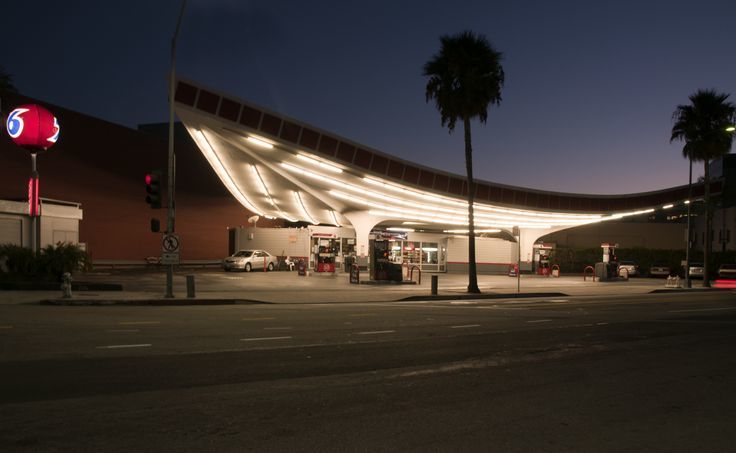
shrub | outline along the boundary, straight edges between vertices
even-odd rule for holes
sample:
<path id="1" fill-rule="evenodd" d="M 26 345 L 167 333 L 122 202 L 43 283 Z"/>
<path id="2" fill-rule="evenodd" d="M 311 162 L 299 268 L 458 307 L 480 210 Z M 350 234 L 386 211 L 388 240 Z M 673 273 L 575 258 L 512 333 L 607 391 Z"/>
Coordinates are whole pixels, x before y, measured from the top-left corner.
<path id="1" fill-rule="evenodd" d="M 59 280 L 64 272 L 72 272 L 91 269 L 89 257 L 78 245 L 60 242 L 55 245 L 46 246 L 39 253 L 35 254 L 28 248 L 10 244 L 0 245 L 0 265 L 0 272 L 13 276 L 23 278 Z"/>

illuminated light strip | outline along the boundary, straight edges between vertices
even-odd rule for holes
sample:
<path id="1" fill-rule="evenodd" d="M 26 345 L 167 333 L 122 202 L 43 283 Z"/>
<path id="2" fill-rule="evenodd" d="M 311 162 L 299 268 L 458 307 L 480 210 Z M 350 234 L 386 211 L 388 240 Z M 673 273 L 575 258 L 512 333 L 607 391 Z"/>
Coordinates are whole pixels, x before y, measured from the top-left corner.
<path id="1" fill-rule="evenodd" d="M 394 218 L 425 221 L 432 223 L 459 225 L 469 225 L 468 217 L 455 217 L 432 215 L 403 208 L 373 202 L 338 191 L 334 190 L 330 190 L 330 194 L 336 197 L 348 200 L 382 210 L 380 211 L 368 211 L 372 214 Z M 527 224 L 516 222 L 475 222 L 476 226 L 494 228 L 509 228 L 516 226 L 528 228 L 548 229 L 552 226 L 548 224 Z"/>
<path id="2" fill-rule="evenodd" d="M 199 147 L 205 151 L 205 156 L 208 161 L 227 188 L 236 199 L 248 209 L 254 213 L 260 215 L 264 215 L 264 213 L 253 204 L 248 199 L 235 183 L 207 138 L 203 130 L 196 130 L 195 138 L 197 135 L 203 140 L 207 147 Z"/>
<path id="3" fill-rule="evenodd" d="M 473 231 L 476 233 L 498 233 L 502 231 L 503 230 L 497 229 L 477 229 Z M 462 234 L 468 234 L 470 230 L 444 230 L 443 232 L 445 233 Z"/>
<path id="4" fill-rule="evenodd" d="M 259 171 L 255 165 L 251 165 L 251 169 L 255 174 L 259 183 L 261 191 L 267 198 L 270 203 L 277 211 L 281 217 L 291 222 L 296 222 L 297 220 L 290 217 L 280 209 L 271 196 L 265 183 L 261 176 Z"/>
<path id="5" fill-rule="evenodd" d="M 466 211 L 418 203 L 410 200 L 406 200 L 371 191 L 361 187 L 342 181 L 335 180 L 325 175 L 319 174 L 282 161 L 281 166 L 286 169 L 335 186 L 360 194 L 369 196 L 404 206 L 421 208 L 434 212 L 439 211 L 447 214 L 467 216 Z M 517 224 L 522 222 L 531 223 L 538 222 L 544 227 L 549 227 L 549 225 L 564 226 L 573 226 L 595 222 L 600 220 L 598 217 L 590 219 L 580 219 L 576 221 L 569 219 L 552 218 L 542 219 L 519 217 L 513 217 L 480 213 L 476 213 L 476 217 L 496 221 L 500 220 Z M 352 199 L 349 197 L 342 197 L 346 199 Z M 467 208 L 467 202 L 463 205 Z"/>
<path id="6" fill-rule="evenodd" d="M 331 210 L 329 210 L 329 212 L 333 221 L 333 224 L 339 227 L 341 226 L 337 219 L 335 211 Z"/>
<path id="7" fill-rule="evenodd" d="M 511 226 L 525 224 L 530 228 L 539 223 L 540 228 L 549 228 L 553 226 L 576 226 L 623 218 L 623 217 L 653 212 L 653 209 L 614 214 L 608 217 L 598 214 L 575 215 L 541 213 L 519 210 L 508 209 L 485 205 L 474 204 L 475 208 L 489 212 L 508 214 L 511 216 L 492 215 L 482 212 L 476 212 L 475 217 Z M 296 172 L 320 181 L 325 182 L 356 193 L 373 197 L 403 206 L 416 207 L 435 212 L 439 211 L 447 214 L 467 216 L 464 211 L 460 211 L 437 206 L 427 205 L 398 198 L 376 192 L 342 181 L 335 180 L 325 175 L 313 172 L 282 161 L 281 165 L 288 170 Z M 467 209 L 467 203 L 442 198 L 428 195 L 382 182 L 371 178 L 364 177 L 363 181 L 407 195 L 444 202 Z M 363 200 L 363 204 L 380 207 L 385 206 Z M 351 200 L 356 198 L 343 195 L 343 198 Z M 395 206 L 391 209 L 400 209 Z M 439 217 L 435 213 L 433 217 Z"/>
<path id="8" fill-rule="evenodd" d="M 397 232 L 415 232 L 415 229 L 411 228 L 394 227 L 390 227 L 385 229 L 388 231 Z"/>
<path id="9" fill-rule="evenodd" d="M 509 214 L 518 215 L 527 215 L 527 216 L 563 219 L 577 219 L 581 220 L 585 219 L 594 220 L 603 217 L 601 214 L 571 214 L 543 213 L 534 211 L 518 210 L 502 208 L 484 204 L 474 203 L 474 208 L 484 210 Z M 446 204 L 463 207 L 467 210 L 468 203 L 435 195 L 431 195 L 400 186 L 388 183 L 374 178 L 364 177 L 363 180 L 368 183 L 373 185 L 391 190 L 396 192 Z"/>
<path id="10" fill-rule="evenodd" d="M 307 156 L 300 153 L 295 157 L 311 164 L 328 170 L 335 173 L 341 173 L 344 171 L 337 167 L 322 161 Z"/>
<path id="11" fill-rule="evenodd" d="M 673 207 L 675 205 L 671 204 L 667 204 L 662 207 L 662 209 L 669 209 Z"/>
<path id="12" fill-rule="evenodd" d="M 301 210 L 304 215 L 312 224 L 317 225 L 319 222 L 316 221 L 308 212 L 302 200 L 300 195 L 298 191 L 293 191 L 294 198 Z"/>
<path id="13" fill-rule="evenodd" d="M 246 139 L 250 142 L 260 147 L 267 149 L 271 149 L 274 147 L 272 144 L 265 141 L 261 139 L 254 137 L 250 136 Z"/>

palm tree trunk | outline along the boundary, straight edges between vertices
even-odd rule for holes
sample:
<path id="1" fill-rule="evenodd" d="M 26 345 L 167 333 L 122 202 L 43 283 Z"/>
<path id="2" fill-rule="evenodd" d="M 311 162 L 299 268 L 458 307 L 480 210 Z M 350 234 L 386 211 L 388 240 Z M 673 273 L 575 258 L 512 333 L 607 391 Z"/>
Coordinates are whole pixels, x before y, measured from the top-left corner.
<path id="1" fill-rule="evenodd" d="M 712 249 L 712 240 L 711 236 L 712 226 L 712 213 L 710 201 L 710 184 L 709 163 L 709 159 L 704 159 L 704 174 L 705 192 L 704 197 L 706 210 L 704 255 L 703 266 L 703 287 L 710 287 L 709 275 L 710 267 L 709 262 Z"/>
<path id="2" fill-rule="evenodd" d="M 474 185 L 472 166 L 472 154 L 471 135 L 470 120 L 468 116 L 463 119 L 464 123 L 465 155 L 467 176 L 468 196 L 468 213 L 469 227 L 468 270 L 469 282 L 467 292 L 472 293 L 479 294 L 480 292 L 477 281 L 477 271 L 475 247 L 474 208 L 475 184 Z"/>

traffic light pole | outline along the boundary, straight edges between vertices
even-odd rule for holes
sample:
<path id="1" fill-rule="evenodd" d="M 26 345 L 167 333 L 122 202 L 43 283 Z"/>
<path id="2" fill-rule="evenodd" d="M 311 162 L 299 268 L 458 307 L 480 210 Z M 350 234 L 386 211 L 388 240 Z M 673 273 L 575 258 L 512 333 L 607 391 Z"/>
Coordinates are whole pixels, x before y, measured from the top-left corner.
<path id="1" fill-rule="evenodd" d="M 169 126 L 168 149 L 168 171 L 167 176 L 168 196 L 167 234 L 173 234 L 175 226 L 175 171 L 176 173 L 174 146 L 174 110 L 175 84 L 175 59 L 176 43 L 182 19 L 186 4 L 186 0 L 182 0 L 181 8 L 176 27 L 171 43 L 171 62 L 169 86 Z M 165 298 L 174 298 L 173 289 L 173 264 L 167 264 L 166 289 Z"/>

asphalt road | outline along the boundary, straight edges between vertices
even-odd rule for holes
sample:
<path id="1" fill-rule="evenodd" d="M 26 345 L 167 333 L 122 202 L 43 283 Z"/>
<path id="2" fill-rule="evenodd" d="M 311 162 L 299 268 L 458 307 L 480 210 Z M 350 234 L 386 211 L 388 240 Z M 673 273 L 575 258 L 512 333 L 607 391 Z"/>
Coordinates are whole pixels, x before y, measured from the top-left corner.
<path id="1" fill-rule="evenodd" d="M 418 451 L 733 451 L 736 393 L 733 376 L 736 369 L 736 293 L 717 292 L 617 297 L 356 304 L 254 305 L 195 307 L 55 307 L 32 305 L 0 305 L 0 445 L 8 451 Z"/>

